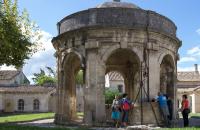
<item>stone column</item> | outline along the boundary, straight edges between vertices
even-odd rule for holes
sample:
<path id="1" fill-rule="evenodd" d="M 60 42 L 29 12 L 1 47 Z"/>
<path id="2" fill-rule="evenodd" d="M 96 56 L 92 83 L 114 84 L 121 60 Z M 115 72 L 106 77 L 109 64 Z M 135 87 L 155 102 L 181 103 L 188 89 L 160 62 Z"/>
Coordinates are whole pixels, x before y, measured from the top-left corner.
<path id="1" fill-rule="evenodd" d="M 106 117 L 105 106 L 105 98 L 104 94 L 105 84 L 105 69 L 101 63 L 100 62 L 99 58 L 96 53 L 97 52 L 90 50 L 92 51 L 88 51 L 87 55 L 86 68 L 86 78 L 85 97 L 84 116 L 84 122 L 88 125 L 99 125 L 105 122 Z"/>
<path id="2" fill-rule="evenodd" d="M 126 89 L 125 90 L 128 95 L 128 96 L 132 101 L 134 98 L 134 71 L 131 67 L 131 69 L 128 69 L 127 72 L 125 86 L 126 84 Z"/>
<path id="3" fill-rule="evenodd" d="M 63 105 L 62 110 L 63 108 L 63 115 L 64 117 L 63 122 L 66 123 L 70 122 L 71 121 L 76 118 L 76 92 L 75 79 L 74 64 L 72 63 L 67 63 L 67 65 L 65 67 L 64 77 L 65 77 L 64 81 L 64 85 L 62 93 L 63 93 L 63 102 L 62 100 Z"/>
<path id="4" fill-rule="evenodd" d="M 58 82 L 56 88 L 56 105 L 55 103 L 56 107 L 55 122 L 57 124 L 59 124 L 60 123 L 62 119 L 61 120 L 62 116 L 61 118 L 62 114 L 62 95 L 63 97 L 62 92 L 63 83 L 62 85 L 63 79 L 63 72 L 62 68 L 61 63 L 62 56 L 61 53 L 57 53 L 57 76 Z"/>
<path id="5" fill-rule="evenodd" d="M 160 90 L 160 63 L 158 62 L 157 53 L 155 52 L 150 52 L 149 61 L 149 91 L 150 101 L 153 97 L 154 99 L 156 95 L 157 97 L 157 94 Z"/>

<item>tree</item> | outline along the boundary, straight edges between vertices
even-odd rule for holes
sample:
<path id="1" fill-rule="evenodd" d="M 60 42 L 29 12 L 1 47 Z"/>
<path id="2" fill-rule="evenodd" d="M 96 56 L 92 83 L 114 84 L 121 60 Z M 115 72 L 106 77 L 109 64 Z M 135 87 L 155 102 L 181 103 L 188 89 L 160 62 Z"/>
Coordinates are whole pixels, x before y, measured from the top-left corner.
<path id="1" fill-rule="evenodd" d="M 115 95 L 120 95 L 119 91 L 117 90 L 113 90 L 109 88 L 106 88 L 105 91 L 105 103 L 108 104 L 112 104 L 113 100 L 114 98 L 115 100 Z"/>
<path id="2" fill-rule="evenodd" d="M 75 78 L 76 78 L 75 81 L 76 79 L 76 84 L 83 85 L 84 81 L 83 83 L 83 70 L 80 70 L 77 74 Z"/>
<path id="3" fill-rule="evenodd" d="M 47 72 L 46 73 L 44 69 L 40 69 L 40 72 L 38 73 L 34 73 L 33 75 L 35 76 L 32 78 L 35 84 L 39 85 L 43 85 L 47 83 L 48 83 L 52 84 L 57 82 L 56 76 L 56 72 L 50 67 L 46 66 L 46 68 Z M 83 70 L 80 70 L 77 74 L 75 78 L 76 84 L 82 85 L 84 83 L 83 80 Z"/>
<path id="4" fill-rule="evenodd" d="M 26 10 L 25 10 L 20 14 L 18 10 L 17 0 L 3 0 L 3 3 L 0 3 L 0 65 L 6 64 L 7 65 L 14 65 L 16 68 L 21 67 L 26 59 L 29 59 L 32 54 L 37 51 L 37 45 L 40 43 L 38 42 L 41 37 L 40 31 L 38 27 L 36 24 L 30 21 L 29 16 Z"/>
<path id="5" fill-rule="evenodd" d="M 41 68 L 39 73 L 34 73 L 33 76 L 34 74 L 34 78 L 32 78 L 35 83 L 35 84 L 39 85 L 43 85 L 48 83 L 51 84 L 55 84 L 56 82 L 55 72 L 51 67 L 47 67 L 45 68 L 49 71 L 47 72 L 46 72 L 42 69 Z"/>

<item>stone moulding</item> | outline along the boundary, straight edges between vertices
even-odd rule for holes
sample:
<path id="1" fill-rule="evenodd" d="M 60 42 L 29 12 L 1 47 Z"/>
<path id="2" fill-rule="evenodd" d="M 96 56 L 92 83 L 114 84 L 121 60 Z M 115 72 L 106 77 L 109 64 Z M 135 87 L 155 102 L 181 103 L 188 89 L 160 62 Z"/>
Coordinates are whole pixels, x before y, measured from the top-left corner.
<path id="1" fill-rule="evenodd" d="M 177 28 L 173 22 L 169 19 L 155 12 L 151 11 L 147 11 L 142 9 L 132 8 L 93 8 L 87 10 L 81 11 L 68 16 L 61 20 L 58 25 L 58 29 L 60 34 L 64 33 L 65 32 L 86 27 L 119 27 L 140 28 L 145 28 L 148 26 L 149 29 L 165 33 L 168 35 L 176 37 L 176 30 Z"/>

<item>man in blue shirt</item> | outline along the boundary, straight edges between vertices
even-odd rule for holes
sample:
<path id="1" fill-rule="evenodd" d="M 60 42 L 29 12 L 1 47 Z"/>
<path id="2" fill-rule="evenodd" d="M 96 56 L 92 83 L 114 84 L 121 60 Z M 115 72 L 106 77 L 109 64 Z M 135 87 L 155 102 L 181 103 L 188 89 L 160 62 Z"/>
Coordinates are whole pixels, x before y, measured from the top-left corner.
<path id="1" fill-rule="evenodd" d="M 169 119 L 168 121 L 169 112 L 167 102 L 167 98 L 160 92 L 159 91 L 157 100 L 158 102 L 160 107 L 161 113 L 164 119 L 166 125 L 169 125 Z"/>

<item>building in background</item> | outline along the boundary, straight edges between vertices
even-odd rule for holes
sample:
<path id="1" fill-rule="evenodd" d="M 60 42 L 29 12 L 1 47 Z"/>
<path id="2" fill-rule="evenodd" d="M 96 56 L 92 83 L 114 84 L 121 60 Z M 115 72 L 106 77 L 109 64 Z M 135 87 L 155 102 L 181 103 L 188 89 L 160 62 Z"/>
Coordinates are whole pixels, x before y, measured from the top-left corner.
<path id="1" fill-rule="evenodd" d="M 193 114 L 194 113 L 200 113 L 200 74 L 198 69 L 198 65 L 196 63 L 195 66 L 195 71 L 179 72 L 177 74 L 177 98 L 179 99 L 177 99 L 179 103 L 179 108 L 182 100 L 181 98 L 183 94 L 187 94 L 190 101 L 190 106 Z"/>
<path id="2" fill-rule="evenodd" d="M 0 111 L 3 112 L 44 112 L 55 111 L 56 108 L 55 103 L 55 95 L 56 97 L 55 90 L 55 86 L 47 86 L 49 85 L 44 86 L 40 86 L 30 85 L 29 81 L 22 71 L 22 69 L 18 70 L 11 70 L 13 71 L 7 70 L 1 70 L 0 73 Z"/>
<path id="3" fill-rule="evenodd" d="M 30 84 L 29 80 L 27 78 L 24 74 L 22 70 L 20 69 L 18 70 L 1 70 L 0 73 L 0 85 L 1 87 L 6 86 L 4 87 L 9 86 L 7 87 L 15 86 L 23 84 Z"/>
<path id="4" fill-rule="evenodd" d="M 106 87 L 110 88 L 112 90 L 117 90 L 121 93 L 124 93 L 125 91 L 124 79 L 122 75 L 118 72 L 114 71 L 109 72 L 106 76 L 107 77 L 109 78 L 106 78 L 106 83 L 108 83 L 108 85 Z"/>

